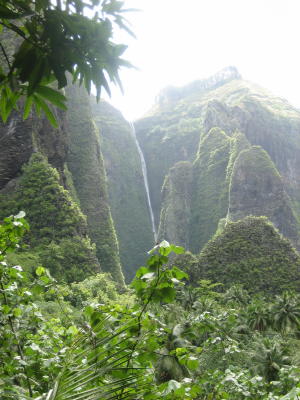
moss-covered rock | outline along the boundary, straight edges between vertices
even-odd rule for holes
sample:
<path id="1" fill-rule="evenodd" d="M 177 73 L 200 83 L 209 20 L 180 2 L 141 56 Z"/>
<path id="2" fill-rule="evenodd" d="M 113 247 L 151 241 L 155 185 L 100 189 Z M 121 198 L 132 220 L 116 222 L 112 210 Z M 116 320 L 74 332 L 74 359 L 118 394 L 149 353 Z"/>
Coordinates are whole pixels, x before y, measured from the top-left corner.
<path id="1" fill-rule="evenodd" d="M 24 210 L 30 223 L 30 243 L 35 244 L 60 239 L 64 237 L 83 236 L 87 236 L 87 227 L 86 220 L 78 207 L 72 200 L 68 192 L 59 184 L 59 175 L 56 169 L 51 166 L 43 155 L 39 153 L 34 153 L 31 157 L 29 163 L 23 167 L 23 173 L 14 192 L 11 197 L 15 202 L 14 210 L 10 212 L 15 212 L 19 209 Z M 1 215 L 2 219 L 8 211 L 2 208 Z"/>
<path id="2" fill-rule="evenodd" d="M 283 235 L 289 238 L 297 245 L 299 236 L 297 228 L 297 221 L 294 215 L 290 200 L 284 189 L 284 185 L 280 175 L 274 164 L 266 151 L 259 146 L 252 146 L 251 148 L 241 151 L 235 162 L 231 176 L 230 189 L 229 216 L 231 220 L 236 221 L 248 215 L 261 216 L 266 216 L 270 219 Z"/>
<path id="3" fill-rule="evenodd" d="M 300 140 L 300 112 L 283 100 L 256 85 L 241 79 L 234 69 L 228 69 L 214 77 L 201 82 L 197 81 L 182 88 L 168 88 L 161 93 L 156 104 L 145 117 L 137 122 L 137 134 L 146 159 L 152 200 L 157 220 L 161 209 L 163 218 L 167 207 L 165 192 L 163 204 L 160 190 L 170 169 L 180 161 L 194 162 L 194 167 L 192 196 L 189 246 L 192 251 L 197 252 L 214 233 L 218 224 L 218 219 L 226 216 L 229 206 L 229 187 L 235 163 L 242 151 L 258 145 L 267 152 L 281 177 L 281 190 L 276 192 L 278 202 L 286 205 L 274 212 L 274 203 L 268 201 L 269 194 L 267 185 L 261 185 L 266 192 L 261 197 L 263 204 L 261 211 L 254 214 L 269 216 L 273 223 L 299 247 L 300 211 Z M 207 135 L 216 128 L 226 133 L 226 144 L 221 151 L 223 139 L 204 147 Z M 211 160 L 219 154 L 219 158 L 214 170 L 211 165 Z M 267 180 L 261 169 L 262 181 Z M 287 223 L 283 223 L 288 214 Z"/>
<path id="4" fill-rule="evenodd" d="M 230 156 L 227 167 L 226 172 L 226 183 L 229 187 L 233 168 L 236 160 L 242 150 L 245 150 L 250 148 L 251 146 L 245 135 L 241 132 L 237 131 L 235 131 L 232 136 L 231 138 L 230 145 Z"/>
<path id="5" fill-rule="evenodd" d="M 161 189 L 170 168 L 180 161 L 188 161 L 192 162 L 195 158 L 198 147 L 200 134 L 200 121 L 199 116 L 190 117 L 185 113 L 177 113 L 176 109 L 171 109 L 166 112 L 163 112 L 157 116 L 150 116 L 135 122 L 136 132 L 147 166 L 148 178 L 151 200 L 155 218 L 156 226 L 159 226 L 159 219 L 162 199 L 161 194 Z"/>
<path id="6" fill-rule="evenodd" d="M 198 155 L 194 165 L 193 193 L 192 197 L 190 230 L 190 245 L 189 249 L 193 252 L 197 253 L 211 237 L 215 232 L 218 225 L 219 219 L 226 216 L 228 207 L 228 189 L 226 183 L 226 170 L 230 155 L 230 138 L 220 128 L 213 128 L 204 137 L 200 144 Z"/>
<path id="7" fill-rule="evenodd" d="M 92 107 L 93 117 L 100 133 L 101 146 L 107 177 L 107 183 L 109 195 L 109 202 L 118 238 L 120 251 L 120 256 L 123 268 L 127 281 L 130 281 L 133 277 L 137 268 L 144 264 L 147 251 L 152 248 L 154 239 L 152 231 L 145 189 L 142 172 L 141 162 L 133 136 L 132 128 L 119 111 L 106 102 L 102 101 L 99 103 L 93 102 Z"/>
<path id="8" fill-rule="evenodd" d="M 193 174 L 192 165 L 189 161 L 183 161 L 176 164 L 170 170 L 165 180 L 162 191 L 162 206 L 160 218 L 160 222 L 158 236 L 160 240 L 165 239 L 172 243 L 189 248 L 189 229 L 191 206 L 192 178 Z"/>
<path id="9" fill-rule="evenodd" d="M 208 242 L 199 255 L 197 267 L 193 262 L 192 268 L 188 268 L 191 281 L 196 282 L 200 279 L 209 279 L 215 282 L 221 282 L 227 288 L 236 283 L 243 284 L 246 289 L 253 293 L 262 292 L 272 294 L 279 293 L 285 290 L 300 290 L 300 257 L 287 239 L 283 238 L 266 217 L 255 217 L 249 216 L 239 221 L 227 223 L 223 231 Z"/>
<path id="10" fill-rule="evenodd" d="M 23 167 L 23 173 L 14 188 L 13 192 L 1 194 L 0 199 L 1 206 L 0 219 L 12 213 L 16 213 L 20 210 L 24 210 L 27 218 L 30 223 L 30 232 L 26 235 L 25 240 L 30 247 L 28 254 L 28 263 L 32 259 L 33 253 L 38 258 L 41 264 L 48 268 L 55 277 L 68 281 L 80 280 L 89 275 L 100 271 L 100 267 L 95 254 L 95 250 L 87 236 L 87 226 L 86 219 L 67 191 L 61 186 L 58 171 L 51 167 L 43 155 L 35 152 L 31 157 L 29 163 Z M 26 252 L 20 257 L 26 260 Z"/>
<path id="11" fill-rule="evenodd" d="M 54 129 L 45 116 L 39 117 L 32 111 L 31 115 L 25 122 L 22 117 L 22 110 L 18 110 L 12 112 L 6 124 L 0 123 L 1 150 L 0 157 L 0 190 L 4 188 L 11 180 L 17 178 L 21 173 L 23 165 L 28 162 L 31 156 L 35 152 L 39 152 L 45 155 L 52 166 L 56 168 L 60 174 L 60 181 L 64 185 L 64 179 L 63 170 L 67 152 L 65 118 L 63 111 L 53 110 L 59 122 L 59 129 Z"/>
<path id="12" fill-rule="evenodd" d="M 90 102 L 88 97 L 83 88 L 79 88 L 75 86 L 67 88 L 68 106 L 67 118 L 69 137 L 69 151 L 67 159 L 67 164 L 72 176 L 75 189 L 79 199 L 81 208 L 83 212 L 87 217 L 88 230 L 91 238 L 96 245 L 96 253 L 103 270 L 111 273 L 112 277 L 123 286 L 124 280 L 119 257 L 119 252 L 118 243 L 110 210 L 107 191 L 106 176 L 100 144 L 99 133 L 96 125 L 92 118 Z"/>

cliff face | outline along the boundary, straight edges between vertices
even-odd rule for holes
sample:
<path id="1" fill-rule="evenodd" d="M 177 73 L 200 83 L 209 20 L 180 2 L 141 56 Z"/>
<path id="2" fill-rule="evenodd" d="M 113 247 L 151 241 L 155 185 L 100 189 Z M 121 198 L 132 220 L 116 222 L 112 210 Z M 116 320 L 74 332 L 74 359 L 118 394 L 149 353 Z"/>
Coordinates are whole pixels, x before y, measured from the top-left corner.
<path id="1" fill-rule="evenodd" d="M 102 101 L 98 104 L 94 101 L 92 109 L 94 119 L 100 135 L 100 141 L 104 159 L 109 197 L 109 202 L 119 242 L 120 252 L 120 256 L 125 275 L 128 281 L 132 279 L 137 269 L 144 263 L 146 254 L 149 249 L 153 247 L 153 237 L 146 195 L 142 173 L 141 162 L 133 136 L 132 127 L 124 118 L 121 113 L 106 102 Z"/>
<path id="2" fill-rule="evenodd" d="M 189 227 L 191 207 L 192 179 L 192 164 L 186 160 L 175 164 L 175 166 L 170 169 L 169 173 L 166 177 L 162 190 L 163 206 L 161 210 L 159 230 L 158 233 L 159 240 L 166 239 L 172 243 L 180 243 L 186 248 L 190 248 L 190 240 Z"/>
<path id="3" fill-rule="evenodd" d="M 275 97 L 257 86 L 242 80 L 237 71 L 231 67 L 206 80 L 195 82 L 182 88 L 168 88 L 160 93 L 157 103 L 147 116 L 135 123 L 136 133 L 146 161 L 150 193 L 159 239 L 166 239 L 197 254 L 216 233 L 221 233 L 229 223 L 241 220 L 250 215 L 268 217 L 277 229 L 300 249 L 300 112 L 281 99 Z M 47 121 L 32 114 L 28 120 L 23 121 L 19 113 L 13 113 L 7 124 L 0 126 L 1 143 L 0 164 L 0 217 L 26 206 L 35 226 L 30 241 L 44 263 L 56 259 L 55 270 L 60 274 L 71 264 L 68 280 L 73 279 L 79 260 L 71 259 L 76 250 L 87 270 L 89 261 L 94 272 L 100 268 L 111 273 L 114 279 L 124 285 L 121 262 L 128 281 L 132 278 L 137 267 L 143 264 L 147 250 L 153 246 L 153 237 L 140 159 L 131 126 L 116 109 L 104 102 L 97 104 L 80 88 L 68 87 L 67 94 L 69 101 L 67 113 L 56 112 L 60 123 L 58 130 L 52 128 Z M 54 226 L 48 218 L 49 227 L 43 225 L 42 214 L 46 212 L 41 205 L 33 209 L 23 194 L 24 171 L 31 166 L 33 153 L 41 153 L 45 160 L 39 166 L 51 172 L 53 183 L 65 208 L 64 218 L 59 216 Z M 28 196 L 38 192 L 36 182 L 25 181 Z M 66 238 L 51 237 L 49 231 L 55 227 L 66 234 Z M 52 186 L 37 175 L 41 191 Z M 52 211 L 60 201 L 50 196 L 49 206 Z M 82 229 L 77 230 L 76 219 L 83 218 Z M 44 241 L 39 232 L 44 229 L 49 234 Z M 66 225 L 66 232 L 60 222 Z"/>
<path id="4" fill-rule="evenodd" d="M 102 268 L 105 272 L 110 272 L 115 280 L 123 284 L 124 280 L 120 263 L 118 243 L 110 210 L 107 190 L 106 175 L 100 143 L 99 131 L 92 117 L 90 100 L 84 89 L 72 86 L 67 89 L 68 106 L 67 117 L 69 145 L 69 150 L 67 158 L 67 165 L 72 176 L 75 189 L 83 212 L 87 217 L 88 228 L 90 237 L 96 245 L 96 253 Z"/>
<path id="5" fill-rule="evenodd" d="M 67 114 L 56 111 L 59 123 L 59 129 L 54 129 L 44 117 L 40 118 L 33 113 L 27 120 L 23 121 L 21 112 L 14 112 L 7 123 L 0 126 L 1 143 L 0 168 L 0 190 L 1 218 L 21 208 L 25 210 L 32 225 L 32 230 L 29 241 L 33 249 L 45 266 L 48 266 L 47 260 L 52 259 L 53 273 L 67 280 L 83 279 L 85 274 L 100 270 L 99 261 L 102 269 L 111 273 L 114 279 L 123 285 L 124 281 L 119 257 L 118 244 L 108 202 L 106 177 L 99 140 L 99 133 L 91 115 L 91 109 L 87 95 L 80 88 L 70 87 L 66 92 L 70 100 Z M 32 156 L 35 152 L 42 154 L 45 160 L 37 166 L 39 173 L 31 181 L 27 176 L 26 191 L 23 190 L 24 175 L 32 163 Z M 53 172 L 52 183 L 39 178 L 43 169 L 51 171 L 51 167 L 55 168 Z M 64 235 L 64 239 L 49 235 L 47 241 L 43 239 L 42 231 L 55 231 L 55 228 Z M 66 207 L 61 216 L 46 218 L 57 208 L 63 207 L 64 202 Z M 78 230 L 75 223 L 77 214 L 82 216 L 85 229 Z M 44 193 L 53 185 L 53 195 L 43 201 L 39 193 Z M 68 206 L 72 211 L 68 217 Z M 41 203 L 35 202 L 37 197 Z M 91 244 L 90 237 L 95 244 Z M 23 167 L 29 162 L 28 167 Z M 49 215 L 48 205 L 51 211 Z"/>
<path id="6" fill-rule="evenodd" d="M 162 218 L 160 222 L 167 239 L 176 238 L 181 245 L 188 243 L 188 249 L 197 253 L 213 235 L 216 231 L 220 220 L 225 224 L 231 220 L 235 221 L 248 215 L 266 215 L 282 233 L 291 240 L 295 246 L 299 247 L 300 209 L 300 158 L 300 111 L 296 110 L 285 101 L 272 95 L 259 87 L 242 79 L 234 68 L 229 68 L 207 80 L 199 81 L 182 88 L 168 88 L 159 95 L 157 103 L 144 119 L 137 121 L 137 134 L 147 162 L 151 196 L 154 206 L 157 220 L 161 211 Z M 182 196 L 174 188 L 178 184 L 171 169 L 183 160 L 192 163 L 192 181 L 184 202 Z M 184 213 L 190 217 L 183 234 L 183 225 L 170 210 L 170 204 L 183 204 L 187 204 Z M 180 237 L 170 231 L 181 231 Z"/>
<path id="7" fill-rule="evenodd" d="M 229 207 L 229 219 L 236 221 L 248 215 L 263 215 L 269 218 L 284 236 L 288 237 L 297 245 L 299 245 L 298 238 L 297 220 L 289 197 L 284 189 L 284 184 L 282 178 L 268 154 L 259 146 L 252 146 L 251 148 L 241 151 L 234 165 L 231 177 Z"/>
<path id="8" fill-rule="evenodd" d="M 219 128 L 212 128 L 203 138 L 200 142 L 198 155 L 194 163 L 194 174 L 192 194 L 191 214 L 190 225 L 190 250 L 196 252 L 206 243 L 215 232 L 220 219 L 226 216 L 228 205 L 228 195 L 226 181 L 226 169 L 229 161 L 230 153 L 230 138 L 224 131 Z"/>
<path id="9" fill-rule="evenodd" d="M 100 266 L 95 254 L 95 248 L 91 243 L 87 235 L 88 230 L 86 220 L 77 204 L 73 202 L 68 192 L 60 183 L 59 175 L 56 169 L 50 166 L 46 158 L 40 153 L 34 153 L 30 158 L 29 162 L 22 167 L 22 174 L 16 181 L 12 190 L 4 190 L 0 195 L 0 219 L 12 214 L 16 214 L 21 210 L 25 211 L 27 217 L 30 222 L 30 231 L 25 238 L 28 248 L 26 252 L 20 254 L 22 261 L 25 261 L 25 265 L 29 263 L 29 267 L 35 269 L 39 264 L 47 267 L 56 278 L 67 281 L 82 280 L 86 276 L 100 271 Z M 35 263 L 30 263 L 33 258 Z"/>
<path id="10" fill-rule="evenodd" d="M 0 190 L 4 188 L 10 181 L 20 175 L 22 166 L 28 161 L 32 153 L 38 151 L 42 152 L 53 166 L 58 169 L 63 180 L 64 161 L 65 161 L 67 149 L 66 140 L 67 134 L 65 124 L 65 117 L 60 111 L 55 112 L 60 123 L 58 130 L 52 127 L 46 118 L 39 118 L 32 113 L 30 117 L 25 121 L 23 121 L 22 112 L 14 111 L 6 124 L 0 124 L 1 151 L 0 162 Z"/>
<path id="11" fill-rule="evenodd" d="M 177 162 L 184 161 L 192 162 L 195 158 L 197 151 L 199 140 L 199 116 L 189 118 L 187 114 L 182 115 L 175 106 L 160 113 L 135 122 L 137 137 L 141 146 L 147 166 L 149 186 L 151 196 L 151 200 L 155 218 L 156 226 L 159 226 L 159 218 L 161 206 L 161 190 L 165 177 L 168 173 L 169 169 L 174 166 Z"/>

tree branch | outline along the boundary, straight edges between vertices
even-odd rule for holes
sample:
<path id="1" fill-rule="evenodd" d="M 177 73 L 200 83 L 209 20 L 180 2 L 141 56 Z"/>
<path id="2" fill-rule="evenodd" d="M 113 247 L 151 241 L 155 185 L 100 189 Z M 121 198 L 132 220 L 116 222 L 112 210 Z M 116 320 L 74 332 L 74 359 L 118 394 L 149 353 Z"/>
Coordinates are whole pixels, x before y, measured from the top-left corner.
<path id="1" fill-rule="evenodd" d="M 11 64 L 9 60 L 8 56 L 3 45 L 2 46 L 2 42 L 0 42 L 0 46 L 3 54 L 5 58 L 9 68 L 10 71 L 11 69 Z"/>

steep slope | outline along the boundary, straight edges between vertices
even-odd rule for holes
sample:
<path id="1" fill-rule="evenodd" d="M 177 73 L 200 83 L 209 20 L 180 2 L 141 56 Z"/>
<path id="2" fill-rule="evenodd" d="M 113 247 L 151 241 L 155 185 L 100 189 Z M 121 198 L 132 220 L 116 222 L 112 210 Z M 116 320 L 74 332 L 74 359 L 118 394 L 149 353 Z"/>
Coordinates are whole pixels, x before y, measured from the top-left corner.
<path id="1" fill-rule="evenodd" d="M 230 138 L 219 128 L 212 128 L 203 138 L 200 142 L 198 156 L 194 163 L 194 173 L 191 209 L 191 216 L 189 228 L 190 240 L 190 250 L 196 252 L 206 243 L 215 232 L 220 218 L 226 217 L 228 205 L 228 197 L 226 181 L 226 169 L 229 161 L 230 153 Z"/>
<path id="2" fill-rule="evenodd" d="M 169 169 L 181 161 L 189 161 L 193 164 L 191 191 L 186 197 L 191 199 L 189 214 L 190 221 L 186 228 L 189 233 L 188 248 L 197 253 L 216 231 L 220 219 L 225 218 L 225 222 L 249 215 L 267 215 L 279 230 L 291 240 L 299 248 L 300 208 L 300 128 L 300 112 L 288 104 L 285 100 L 275 97 L 262 88 L 241 79 L 235 68 L 229 67 L 209 79 L 195 82 L 182 88 L 166 88 L 159 96 L 156 104 L 146 117 L 136 122 L 137 134 L 146 158 L 152 197 L 157 219 L 162 209 L 164 232 L 167 232 L 165 213 L 169 203 L 182 203 L 182 195 L 177 196 L 177 192 L 165 186 L 161 195 L 162 184 L 169 173 Z M 170 229 L 183 229 L 170 214 L 168 218 Z M 255 201 L 255 193 L 249 187 L 249 181 L 260 187 L 259 200 Z M 186 244 L 185 239 L 176 244 Z M 261 153 L 255 147 L 260 145 Z M 263 163 L 255 162 L 264 159 Z M 173 186 L 177 185 L 173 178 Z M 255 174 L 256 178 L 255 184 L 253 178 Z"/>
<path id="3" fill-rule="evenodd" d="M 170 169 L 169 173 L 166 177 L 162 190 L 163 206 L 161 210 L 159 230 L 158 234 L 159 240 L 165 239 L 172 243 L 179 243 L 186 248 L 190 248 L 189 241 L 189 229 L 191 205 L 192 181 L 192 164 L 186 160 L 175 164 L 175 166 Z"/>
<path id="4" fill-rule="evenodd" d="M 90 237 L 96 245 L 96 253 L 103 270 L 112 274 L 113 279 L 124 285 L 124 280 L 119 257 L 118 243 L 110 210 L 107 191 L 106 176 L 100 144 L 99 133 L 96 125 L 92 118 L 90 100 L 84 89 L 72 86 L 67 89 L 68 104 L 67 119 L 68 126 L 69 148 L 67 160 L 68 168 L 72 175 L 74 186 L 76 190 L 82 211 L 87 216 L 87 220 Z"/>
<path id="5" fill-rule="evenodd" d="M 141 163 L 135 142 L 132 135 L 132 128 L 119 111 L 106 102 L 102 101 L 98 104 L 95 101 L 92 106 L 93 117 L 100 133 L 101 148 L 103 153 L 105 168 L 107 175 L 107 183 L 109 195 L 109 202 L 119 242 L 120 250 L 120 256 L 124 272 L 128 281 L 132 279 L 136 271 L 145 261 L 145 257 L 148 250 L 153 247 L 153 237 L 146 195 L 142 173 Z"/>
<path id="6" fill-rule="evenodd" d="M 67 134 L 65 126 L 65 117 L 63 113 L 55 110 L 55 113 L 59 121 L 59 129 L 53 128 L 45 117 L 38 118 L 33 112 L 26 121 L 23 121 L 22 115 L 22 111 L 13 111 L 6 124 L 0 123 L 1 153 L 0 160 L 0 190 L 13 179 L 18 177 L 21 173 L 21 169 L 24 164 L 29 161 L 30 157 L 33 152 L 40 151 L 47 157 L 49 161 L 60 173 L 61 180 L 63 181 L 63 176 L 64 162 L 66 157 L 67 149 L 66 138 Z"/>
<path id="7" fill-rule="evenodd" d="M 196 283 L 200 279 L 208 279 L 222 283 L 225 289 L 236 283 L 242 284 L 252 293 L 263 292 L 271 294 L 279 293 L 285 290 L 300 290 L 300 258 L 298 254 L 292 247 L 289 241 L 282 237 L 266 217 L 247 217 L 239 221 L 228 223 L 222 232 L 209 241 L 198 256 L 197 261 L 191 258 L 191 264 L 188 268 L 191 281 Z"/>
<path id="8" fill-rule="evenodd" d="M 79 208 L 72 200 L 68 192 L 60 185 L 58 171 L 51 167 L 44 156 L 40 153 L 36 153 L 31 156 L 28 164 L 24 165 L 22 174 L 12 192 L 8 192 L 0 194 L 0 219 L 23 210 L 30 222 L 30 231 L 26 238 L 26 243 L 30 245 L 29 251 L 21 256 L 30 260 L 34 254 L 36 265 L 29 265 L 36 268 L 40 264 L 48 268 L 55 277 L 61 280 L 72 281 L 82 280 L 88 275 L 99 272 L 100 267 L 93 247 L 87 235 L 88 230 L 86 220 Z"/>
<path id="9" fill-rule="evenodd" d="M 236 221 L 248 215 L 262 215 L 266 216 L 270 219 L 283 235 L 292 239 L 295 244 L 299 244 L 298 239 L 297 221 L 294 214 L 290 200 L 284 189 L 284 185 L 281 176 L 266 151 L 259 146 L 252 146 L 251 148 L 241 151 L 234 165 L 231 178 L 230 188 L 229 211 L 229 217 L 232 221 Z"/>
<path id="10" fill-rule="evenodd" d="M 163 112 L 157 116 L 155 115 L 135 122 L 137 137 L 142 148 L 147 166 L 149 186 L 151 195 L 151 200 L 154 212 L 156 226 L 159 226 L 159 219 L 161 204 L 161 189 L 165 178 L 170 168 L 180 161 L 187 161 L 192 162 L 195 158 L 199 142 L 200 128 L 200 121 L 198 116 L 194 118 L 188 118 L 187 113 L 183 115 L 177 113 L 176 107 Z"/>
<path id="11" fill-rule="evenodd" d="M 99 141 L 99 135 L 91 115 L 91 111 L 87 95 L 77 88 L 71 87 L 67 90 L 70 99 L 68 114 L 55 110 L 59 123 L 59 128 L 54 130 L 45 117 L 38 117 L 33 111 L 27 121 L 22 121 L 22 111 L 14 111 L 6 124 L 0 124 L 1 145 L 0 164 L 0 201 L 1 205 L 0 216 L 2 218 L 20 208 L 24 208 L 33 227 L 30 242 L 33 250 L 47 267 L 52 257 L 52 271 L 57 270 L 57 274 L 68 280 L 82 279 L 92 271 L 99 271 L 99 260 L 103 270 L 110 272 L 115 280 L 124 285 L 124 280 L 119 259 L 118 244 L 108 202 L 105 171 Z M 85 230 L 77 231 L 73 217 L 56 220 L 42 215 L 47 211 L 47 198 L 44 205 L 34 181 L 27 178 L 27 189 L 23 194 L 24 173 L 30 166 L 23 168 L 31 159 L 31 155 L 40 152 L 45 158 L 45 165 L 41 163 L 40 168 L 47 166 L 52 172 L 51 165 L 58 173 L 53 170 L 53 184 L 57 189 L 51 199 L 50 209 L 63 205 L 59 193 L 64 190 L 64 201 L 83 218 Z M 53 232 L 56 228 L 62 234 L 73 231 L 77 232 L 64 238 L 49 238 L 46 249 L 39 249 L 46 244 L 41 230 Z M 47 187 L 51 187 L 50 182 L 38 179 L 40 192 L 44 193 Z M 30 207 L 28 200 L 35 204 L 32 193 L 40 200 L 38 208 Z M 95 246 L 91 244 L 89 237 L 95 242 L 97 249 L 97 258 L 95 254 Z M 87 224 L 82 213 L 87 216 Z M 90 267 L 84 268 L 90 262 Z"/>

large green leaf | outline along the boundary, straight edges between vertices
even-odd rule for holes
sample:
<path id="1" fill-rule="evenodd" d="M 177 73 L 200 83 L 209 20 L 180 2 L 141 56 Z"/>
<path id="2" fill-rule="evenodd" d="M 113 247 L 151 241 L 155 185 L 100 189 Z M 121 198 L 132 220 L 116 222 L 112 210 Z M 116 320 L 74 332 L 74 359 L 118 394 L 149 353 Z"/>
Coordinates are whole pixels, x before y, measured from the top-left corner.
<path id="1" fill-rule="evenodd" d="M 48 101 L 52 103 L 54 105 L 64 110 L 67 110 L 67 107 L 65 103 L 67 100 L 65 96 L 60 92 L 51 88 L 52 87 L 39 85 L 36 89 L 36 93 L 37 93 Z"/>
<path id="2" fill-rule="evenodd" d="M 43 110 L 47 118 L 52 125 L 56 128 L 58 128 L 58 124 L 57 120 L 55 116 L 45 101 L 40 97 L 36 94 L 35 94 L 31 97 L 33 97 L 33 100 L 36 105 L 38 110 L 41 109 Z"/>
<path id="3" fill-rule="evenodd" d="M 147 379 L 147 370 L 132 364 L 132 339 L 130 335 L 132 326 L 123 328 L 117 328 L 115 332 L 110 332 L 107 326 L 109 319 L 102 319 L 94 328 L 89 328 L 87 332 L 81 331 L 76 338 L 65 360 L 65 364 L 53 387 L 46 395 L 39 398 L 40 400 L 44 399 L 51 400 L 88 400 L 111 399 L 133 399 L 137 398 L 138 393 L 145 390 L 149 385 L 149 379 Z"/>

